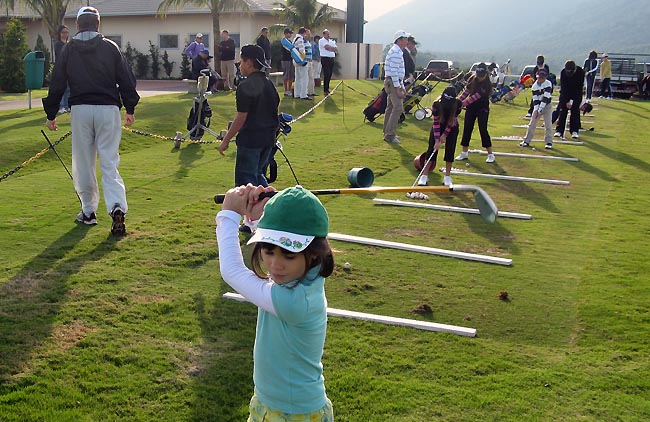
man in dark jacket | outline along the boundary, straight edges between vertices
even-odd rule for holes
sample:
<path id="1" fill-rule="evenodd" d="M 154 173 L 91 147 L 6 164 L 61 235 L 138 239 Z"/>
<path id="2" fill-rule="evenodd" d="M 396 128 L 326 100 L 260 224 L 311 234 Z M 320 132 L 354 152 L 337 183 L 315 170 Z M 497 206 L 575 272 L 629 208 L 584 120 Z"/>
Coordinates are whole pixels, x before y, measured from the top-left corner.
<path id="1" fill-rule="evenodd" d="M 97 225 L 96 212 L 99 201 L 99 192 L 96 175 L 96 159 L 99 154 L 105 204 L 112 221 L 111 233 L 115 236 L 121 236 L 126 233 L 124 218 L 128 210 L 124 183 L 118 171 L 121 134 L 121 123 L 120 110 L 123 104 L 125 108 L 125 125 L 130 126 L 134 121 L 134 110 L 140 98 L 136 90 L 135 78 L 128 64 L 115 43 L 98 33 L 100 19 L 99 12 L 94 7 L 82 7 L 77 14 L 77 33 L 64 49 L 56 62 L 47 97 L 42 100 L 47 117 L 47 127 L 51 130 L 57 130 L 56 116 L 61 98 L 68 84 L 70 88 L 69 104 L 71 108 L 72 150 L 72 168 L 74 184 L 82 204 L 82 210 L 76 217 L 77 222 L 89 225 Z"/>
<path id="2" fill-rule="evenodd" d="M 569 129 L 571 133 L 571 137 L 575 139 L 579 137 L 579 129 L 581 125 L 580 118 L 580 110 L 585 74 L 582 68 L 576 65 L 574 61 L 568 60 L 565 64 L 560 76 L 560 91 L 558 108 L 559 116 L 557 121 L 556 132 L 553 136 L 562 138 L 566 124 L 566 118 L 570 109 L 571 115 L 569 125 Z"/>
<path id="3" fill-rule="evenodd" d="M 256 44 L 262 48 L 265 54 L 265 63 L 267 67 L 264 70 L 268 77 L 270 71 L 271 65 L 272 56 L 271 45 L 268 35 L 269 31 L 268 27 L 262 27 L 259 36 L 256 41 Z"/>
<path id="4" fill-rule="evenodd" d="M 415 72 L 416 68 L 415 61 L 415 55 L 417 42 L 415 41 L 414 37 L 410 36 L 408 38 L 406 47 L 403 49 L 403 53 L 405 69 L 405 80 L 413 81 L 415 78 Z"/>
<path id="5" fill-rule="evenodd" d="M 267 181 L 264 175 L 264 169 L 267 165 L 272 148 L 275 143 L 279 123 L 278 114 L 279 96 L 273 83 L 266 76 L 262 70 L 265 66 L 265 56 L 262 48 L 256 45 L 247 45 L 242 47 L 240 54 L 240 71 L 245 78 L 239 83 L 236 94 L 236 101 L 237 113 L 230 128 L 218 148 L 222 156 L 227 149 L 232 138 L 236 135 L 237 151 L 235 170 L 235 187 L 248 184 L 267 186 Z"/>
<path id="6" fill-rule="evenodd" d="M 192 79 L 198 79 L 202 74 L 200 72 L 207 69 L 210 72 L 205 72 L 209 77 L 208 90 L 212 90 L 216 91 L 217 89 L 216 82 L 217 84 L 218 79 L 215 75 L 210 66 L 209 61 L 213 56 L 209 55 L 209 50 L 203 49 L 192 61 L 191 67 L 192 71 Z"/>

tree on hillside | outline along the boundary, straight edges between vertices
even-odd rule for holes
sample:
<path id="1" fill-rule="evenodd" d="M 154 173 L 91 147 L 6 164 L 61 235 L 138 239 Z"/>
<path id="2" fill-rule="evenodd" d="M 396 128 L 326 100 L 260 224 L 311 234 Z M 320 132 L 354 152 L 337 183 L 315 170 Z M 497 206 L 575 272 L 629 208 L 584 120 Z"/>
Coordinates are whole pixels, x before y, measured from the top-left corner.
<path id="1" fill-rule="evenodd" d="M 324 28 L 332 19 L 335 15 L 336 11 L 327 4 L 319 5 L 316 0 L 287 0 L 286 3 L 282 2 L 275 2 L 274 4 L 277 8 L 275 14 L 282 19 L 285 24 L 292 27 L 296 30 L 300 27 L 315 29 L 318 28 Z"/>
<path id="2" fill-rule="evenodd" d="M 215 47 L 218 45 L 220 38 L 220 20 L 221 14 L 228 12 L 250 12 L 251 8 L 246 0 L 164 0 L 160 2 L 157 12 L 161 15 L 165 16 L 170 9 L 181 9 L 187 4 L 192 4 L 199 7 L 204 7 L 210 10 L 212 18 L 213 30 L 213 45 L 215 63 L 213 68 L 218 69 L 220 64 L 218 59 L 218 55 Z"/>
<path id="3" fill-rule="evenodd" d="M 13 10 L 16 4 L 23 4 L 27 6 L 42 18 L 44 23 L 46 26 L 52 40 L 56 40 L 58 36 L 57 29 L 63 23 L 63 19 L 66 13 L 68 6 L 73 3 L 79 3 L 79 0 L 0 0 L 0 6 Z"/>

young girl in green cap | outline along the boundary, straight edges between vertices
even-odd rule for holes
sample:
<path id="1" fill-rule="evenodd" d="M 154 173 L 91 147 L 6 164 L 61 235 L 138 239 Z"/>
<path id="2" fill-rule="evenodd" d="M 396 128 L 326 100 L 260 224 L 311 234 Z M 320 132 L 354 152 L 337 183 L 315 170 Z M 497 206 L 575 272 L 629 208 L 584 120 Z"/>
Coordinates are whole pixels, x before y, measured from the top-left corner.
<path id="1" fill-rule="evenodd" d="M 327 303 L 324 290 L 324 279 L 332 273 L 334 264 L 331 249 L 326 238 L 329 221 L 325 208 L 311 192 L 298 186 L 281 191 L 270 198 L 259 199 L 261 193 L 275 191 L 272 187 L 255 187 L 250 184 L 232 189 L 226 194 L 221 211 L 216 215 L 220 268 L 223 280 L 251 302 L 258 306 L 258 314 L 254 352 L 254 377 L 255 391 L 249 405 L 250 415 L 247 422 L 303 421 L 308 422 L 333 422 L 332 405 L 325 392 L 322 363 L 327 321 Z M 247 244 L 255 244 L 252 256 L 252 270 L 245 267 L 239 243 L 238 228 L 243 215 L 247 223 L 258 226 Z"/>

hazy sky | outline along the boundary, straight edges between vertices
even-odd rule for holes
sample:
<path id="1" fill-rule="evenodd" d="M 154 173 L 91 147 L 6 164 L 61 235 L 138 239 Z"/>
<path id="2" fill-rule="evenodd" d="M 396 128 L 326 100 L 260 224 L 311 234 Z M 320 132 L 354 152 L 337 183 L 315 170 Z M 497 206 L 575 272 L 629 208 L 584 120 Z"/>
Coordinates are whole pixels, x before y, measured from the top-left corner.
<path id="1" fill-rule="evenodd" d="M 388 0 L 364 0 L 364 19 L 368 21 L 373 19 L 399 7 L 403 6 L 404 1 Z M 339 9 L 346 10 L 347 8 L 347 0 L 319 0 L 323 3 L 327 3 L 331 6 Z"/>

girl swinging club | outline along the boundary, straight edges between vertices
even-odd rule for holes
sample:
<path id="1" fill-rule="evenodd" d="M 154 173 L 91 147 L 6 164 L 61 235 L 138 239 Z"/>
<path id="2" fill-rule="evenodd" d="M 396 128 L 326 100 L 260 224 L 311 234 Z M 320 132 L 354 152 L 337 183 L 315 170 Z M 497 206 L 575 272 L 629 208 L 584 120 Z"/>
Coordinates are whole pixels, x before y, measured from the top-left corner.
<path id="1" fill-rule="evenodd" d="M 232 189 L 226 194 L 221 211 L 216 215 L 220 268 L 223 280 L 258 307 L 258 314 L 254 352 L 254 394 L 250 402 L 248 422 L 276 422 L 290 420 L 300 422 L 333 422 L 332 405 L 325 392 L 322 363 L 327 321 L 327 303 L 324 290 L 324 281 L 333 271 L 334 263 L 327 237 L 329 222 L 327 212 L 315 195 L 299 186 L 283 190 L 271 198 L 258 199 L 261 193 L 275 191 L 272 187 L 253 186 L 249 184 Z M 247 224 L 253 225 L 259 219 L 256 230 L 247 244 L 255 244 L 252 256 L 252 271 L 245 266 L 239 244 L 238 229 L 242 215 Z"/>
<path id="2" fill-rule="evenodd" d="M 432 106 L 433 122 L 429 137 L 429 146 L 427 151 L 416 158 L 416 168 L 421 169 L 428 160 L 427 164 L 418 180 L 418 185 L 423 186 L 427 185 L 429 172 L 436 167 L 436 163 L 439 147 L 445 143 L 445 149 L 444 158 L 446 165 L 443 183 L 446 186 L 452 186 L 452 180 L 450 174 L 454 160 L 457 139 L 459 131 L 458 116 L 461 111 L 462 105 L 461 101 L 456 98 L 456 90 L 452 85 L 444 89 L 438 100 L 435 100 Z"/>

